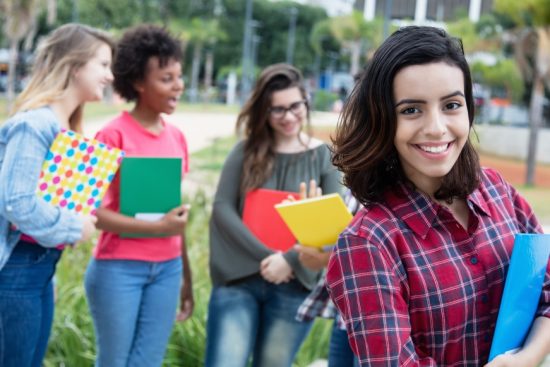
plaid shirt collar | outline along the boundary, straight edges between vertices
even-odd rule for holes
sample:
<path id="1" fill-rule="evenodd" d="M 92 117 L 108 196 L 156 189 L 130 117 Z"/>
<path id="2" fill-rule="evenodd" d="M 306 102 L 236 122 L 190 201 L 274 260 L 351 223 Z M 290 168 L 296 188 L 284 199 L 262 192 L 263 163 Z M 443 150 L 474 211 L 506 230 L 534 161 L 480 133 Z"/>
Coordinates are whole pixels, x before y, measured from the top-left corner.
<path id="1" fill-rule="evenodd" d="M 387 204 L 406 224 L 410 229 L 424 240 L 433 224 L 437 219 L 438 214 L 444 207 L 431 200 L 428 195 L 416 190 L 410 189 L 406 184 L 400 183 L 396 190 L 388 190 L 384 195 Z M 487 216 L 491 216 L 485 199 L 479 190 L 477 189 L 467 197 L 467 203 L 470 209 L 481 215 Z"/>

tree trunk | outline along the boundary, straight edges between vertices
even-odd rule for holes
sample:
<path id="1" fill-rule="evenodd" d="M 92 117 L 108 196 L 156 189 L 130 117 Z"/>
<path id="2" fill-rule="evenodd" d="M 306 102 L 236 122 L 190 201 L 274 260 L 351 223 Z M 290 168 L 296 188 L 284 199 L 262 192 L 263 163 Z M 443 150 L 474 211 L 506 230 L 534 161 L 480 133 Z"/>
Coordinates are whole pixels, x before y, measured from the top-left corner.
<path id="1" fill-rule="evenodd" d="M 212 85 L 213 72 L 214 62 L 214 54 L 213 49 L 209 48 L 207 52 L 206 51 L 205 62 L 205 67 L 204 86 L 206 98 L 206 102 L 210 102 L 210 92 Z"/>
<path id="2" fill-rule="evenodd" d="M 13 38 L 10 42 L 9 61 L 8 66 L 7 89 L 7 108 L 8 112 L 11 111 L 12 106 L 15 98 L 15 93 L 16 73 L 18 54 L 18 47 L 19 41 Z"/>
<path id="3" fill-rule="evenodd" d="M 354 76 L 358 73 L 360 68 L 361 46 L 361 40 L 356 40 L 358 41 L 353 41 L 351 44 L 351 61 L 350 74 Z"/>
<path id="4" fill-rule="evenodd" d="M 191 84 L 189 93 L 190 95 L 190 101 L 194 103 L 198 101 L 198 86 L 201 56 L 201 49 L 202 49 L 201 45 L 198 41 L 194 47 L 193 56 L 191 76 Z"/>
<path id="5" fill-rule="evenodd" d="M 528 146 L 527 164 L 526 185 L 531 186 L 535 184 L 534 180 L 535 174 L 538 134 L 541 124 L 543 110 L 544 94 L 544 86 L 543 81 L 539 73 L 535 73 L 533 81 L 533 86 L 530 104 L 530 126 Z"/>
<path id="6" fill-rule="evenodd" d="M 57 1 L 55 0 L 47 0 L 47 24 L 48 26 L 52 26 L 57 20 Z"/>

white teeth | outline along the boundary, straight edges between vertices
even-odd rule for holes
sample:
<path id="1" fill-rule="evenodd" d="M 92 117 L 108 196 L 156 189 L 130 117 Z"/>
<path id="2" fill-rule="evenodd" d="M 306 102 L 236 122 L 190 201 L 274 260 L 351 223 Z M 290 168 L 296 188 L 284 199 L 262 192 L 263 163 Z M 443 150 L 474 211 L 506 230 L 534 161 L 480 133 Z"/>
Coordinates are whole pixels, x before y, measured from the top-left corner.
<path id="1" fill-rule="evenodd" d="M 439 153 L 443 152 L 447 149 L 449 144 L 444 144 L 446 145 L 436 146 L 425 146 L 419 145 L 420 149 L 421 149 L 424 151 L 432 153 Z"/>

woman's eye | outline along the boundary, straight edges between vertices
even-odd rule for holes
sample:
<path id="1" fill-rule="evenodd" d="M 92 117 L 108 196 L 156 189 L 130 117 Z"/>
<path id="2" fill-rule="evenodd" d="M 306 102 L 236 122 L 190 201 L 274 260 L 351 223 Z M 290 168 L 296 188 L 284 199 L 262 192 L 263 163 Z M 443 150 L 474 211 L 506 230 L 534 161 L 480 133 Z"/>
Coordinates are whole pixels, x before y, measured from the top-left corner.
<path id="1" fill-rule="evenodd" d="M 402 110 L 401 113 L 404 114 L 411 114 L 415 113 L 419 111 L 416 107 L 409 107 L 407 108 Z"/>
<path id="2" fill-rule="evenodd" d="M 454 110 L 460 108 L 462 105 L 460 103 L 456 102 L 451 102 L 446 104 L 446 109 L 450 110 Z"/>

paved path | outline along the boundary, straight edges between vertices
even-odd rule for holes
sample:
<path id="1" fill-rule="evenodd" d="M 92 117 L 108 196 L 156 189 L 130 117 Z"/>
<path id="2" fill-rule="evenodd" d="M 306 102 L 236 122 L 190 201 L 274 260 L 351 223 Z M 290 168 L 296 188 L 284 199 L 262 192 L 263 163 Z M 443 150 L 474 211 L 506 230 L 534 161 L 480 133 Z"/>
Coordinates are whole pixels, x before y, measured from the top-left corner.
<path id="1" fill-rule="evenodd" d="M 235 125 L 237 114 L 233 113 L 199 112 L 178 112 L 171 115 L 166 116 L 166 120 L 175 125 L 184 132 L 187 140 L 190 152 L 194 152 L 212 144 L 213 140 L 216 138 L 229 136 L 235 133 Z M 333 113 L 325 113 L 317 112 L 312 115 L 312 124 L 316 126 L 334 126 L 337 120 L 338 115 Z M 108 121 L 114 116 L 108 116 L 106 117 L 84 122 L 84 131 L 87 136 L 93 137 L 98 130 Z"/>

